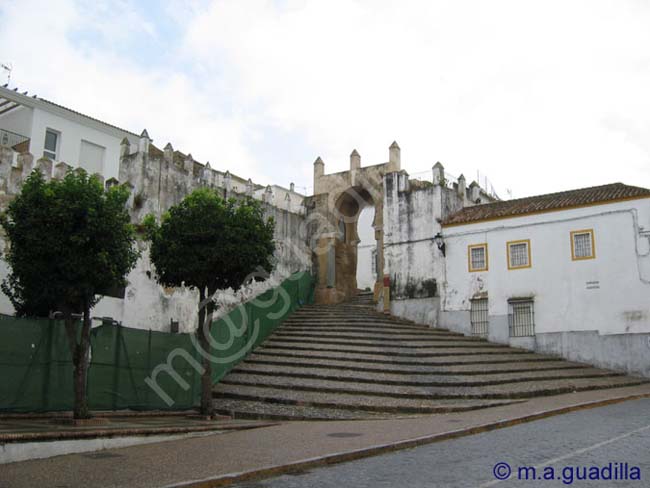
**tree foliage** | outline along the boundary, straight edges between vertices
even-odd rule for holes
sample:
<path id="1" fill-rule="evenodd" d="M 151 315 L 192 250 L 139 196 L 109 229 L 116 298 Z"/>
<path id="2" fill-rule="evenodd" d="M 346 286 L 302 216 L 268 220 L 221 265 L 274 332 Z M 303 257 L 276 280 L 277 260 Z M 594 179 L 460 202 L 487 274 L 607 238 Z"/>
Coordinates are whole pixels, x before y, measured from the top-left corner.
<path id="1" fill-rule="evenodd" d="M 272 257 L 275 247 L 273 240 L 274 224 L 272 219 L 265 219 L 260 203 L 250 198 L 238 202 L 233 199 L 225 200 L 214 190 L 203 188 L 194 191 L 164 215 L 160 226 L 156 225 L 154 217 L 148 216 L 145 220 L 145 226 L 151 240 L 151 259 L 156 269 L 158 281 L 165 286 L 186 286 L 198 289 L 199 293 L 197 339 L 206 353 L 209 349 L 209 337 L 214 306 L 210 298 L 219 289 L 228 287 L 239 288 L 252 273 L 261 269 L 269 273 L 272 269 Z M 210 360 L 204 354 L 201 384 L 201 414 L 211 415 L 213 411 L 211 368 Z"/>
<path id="2" fill-rule="evenodd" d="M 273 240 L 274 224 L 272 219 L 265 220 L 262 208 L 257 201 L 250 198 L 239 202 L 233 199 L 225 200 L 214 190 L 202 188 L 191 193 L 180 203 L 172 208 L 163 216 L 161 226 L 156 226 L 152 217 L 148 216 L 145 222 L 151 241 L 151 259 L 155 266 L 159 282 L 166 286 L 185 286 L 207 289 L 210 294 L 219 289 L 230 287 L 237 289 L 252 272 L 261 268 L 270 273 L 273 266 L 272 257 L 275 247 Z"/>
<path id="3" fill-rule="evenodd" d="M 84 172 L 69 172 L 63 179 L 46 182 L 39 171 L 35 171 L 26 180 L 19 195 L 10 204 L 1 222 L 10 243 L 4 257 L 11 268 L 11 274 L 3 283 L 3 290 L 10 298 L 18 314 L 26 316 L 46 316 L 49 311 L 62 311 L 66 308 L 81 314 L 85 305 L 93 307 L 102 293 L 111 288 L 124 286 L 126 274 L 132 269 L 138 256 L 134 246 L 135 234 L 125 207 L 129 190 L 118 186 L 105 192 L 99 179 Z"/>
<path id="4" fill-rule="evenodd" d="M 39 171 L 34 171 L 24 182 L 21 192 L 9 205 L 1 221 L 9 242 L 4 256 L 12 271 L 2 284 L 2 289 L 9 297 L 19 316 L 43 316 L 55 311 L 63 314 L 74 365 L 75 417 L 88 417 L 85 393 L 91 320 L 89 311 L 97 302 L 100 295 L 111 288 L 125 286 L 127 273 L 133 268 L 138 256 L 134 243 L 135 233 L 125 206 L 129 190 L 116 186 L 105 192 L 100 181 L 82 171 L 68 172 L 63 179 L 46 182 Z M 76 314 L 83 316 L 80 335 L 72 316 Z"/>

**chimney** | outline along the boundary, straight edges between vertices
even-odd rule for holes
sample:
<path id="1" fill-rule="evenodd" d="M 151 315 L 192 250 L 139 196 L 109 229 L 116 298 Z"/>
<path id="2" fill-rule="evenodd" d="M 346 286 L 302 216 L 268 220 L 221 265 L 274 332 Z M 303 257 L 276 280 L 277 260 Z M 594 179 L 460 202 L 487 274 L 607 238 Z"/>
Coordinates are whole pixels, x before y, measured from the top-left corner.
<path id="1" fill-rule="evenodd" d="M 466 181 L 465 176 L 461 174 L 458 179 L 458 183 L 457 188 L 458 195 L 464 202 L 466 195 Z"/>
<path id="2" fill-rule="evenodd" d="M 445 181 L 444 174 L 444 166 L 439 162 L 438 162 L 432 167 L 433 173 L 433 184 L 436 185 L 443 185 L 444 181 Z"/>
<path id="3" fill-rule="evenodd" d="M 389 165 L 391 171 L 399 171 L 401 168 L 401 151 L 399 146 L 395 140 L 389 147 Z"/>
<path id="4" fill-rule="evenodd" d="M 350 155 L 350 169 L 352 170 L 359 169 L 361 166 L 361 159 L 360 155 L 355 148 Z"/>
<path id="5" fill-rule="evenodd" d="M 292 181 L 290 184 L 290 192 L 295 192 L 295 185 Z"/>

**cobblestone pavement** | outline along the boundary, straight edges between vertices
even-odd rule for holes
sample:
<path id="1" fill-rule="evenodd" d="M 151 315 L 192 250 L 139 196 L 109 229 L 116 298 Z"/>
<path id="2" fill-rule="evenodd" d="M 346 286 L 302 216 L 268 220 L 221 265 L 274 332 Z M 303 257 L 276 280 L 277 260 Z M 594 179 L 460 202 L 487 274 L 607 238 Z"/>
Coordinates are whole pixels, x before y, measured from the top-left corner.
<path id="1" fill-rule="evenodd" d="M 562 487 L 567 486 L 590 487 L 650 487 L 650 399 L 644 399 L 569 414 L 455 440 L 451 440 L 403 451 L 272 479 L 235 485 L 240 488 L 365 487 L 407 487 L 411 488 L 460 487 Z M 518 467 L 536 467 L 536 476 L 541 477 L 553 470 L 554 481 L 524 479 L 517 479 Z M 606 469 L 599 472 L 600 480 L 582 480 L 582 467 L 606 468 L 611 462 L 610 480 L 601 478 L 609 476 Z M 514 473 L 509 480 L 498 481 L 492 471 L 497 463 L 508 463 Z M 641 480 L 630 480 L 634 466 L 639 468 Z M 624 463 L 627 463 L 627 481 L 621 479 L 625 473 Z"/>

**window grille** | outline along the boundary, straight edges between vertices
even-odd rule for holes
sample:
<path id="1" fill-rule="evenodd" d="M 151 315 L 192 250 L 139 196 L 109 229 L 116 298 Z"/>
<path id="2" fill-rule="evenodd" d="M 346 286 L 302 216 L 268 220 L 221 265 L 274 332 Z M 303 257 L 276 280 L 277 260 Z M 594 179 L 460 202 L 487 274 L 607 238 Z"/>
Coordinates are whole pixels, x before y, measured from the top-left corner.
<path id="1" fill-rule="evenodd" d="M 594 251 L 593 230 L 585 230 L 583 231 L 577 231 L 571 232 L 572 240 L 572 256 L 573 260 L 588 259 L 595 257 Z"/>
<path id="2" fill-rule="evenodd" d="M 479 299 L 472 299 L 470 303 L 471 303 L 470 313 L 471 333 L 473 336 L 488 337 L 488 298 L 481 298 Z"/>
<path id="3" fill-rule="evenodd" d="M 530 259 L 530 243 L 527 239 L 526 241 L 516 241 L 507 243 L 508 249 L 508 259 L 509 269 L 525 268 L 531 266 Z"/>
<path id="4" fill-rule="evenodd" d="M 469 270 L 470 272 L 479 271 L 487 271 L 488 267 L 487 244 L 468 245 L 468 253 Z"/>
<path id="5" fill-rule="evenodd" d="M 508 317 L 510 337 L 514 337 L 535 336 L 534 320 L 534 303 L 532 299 L 511 299 L 509 302 L 509 313 Z"/>

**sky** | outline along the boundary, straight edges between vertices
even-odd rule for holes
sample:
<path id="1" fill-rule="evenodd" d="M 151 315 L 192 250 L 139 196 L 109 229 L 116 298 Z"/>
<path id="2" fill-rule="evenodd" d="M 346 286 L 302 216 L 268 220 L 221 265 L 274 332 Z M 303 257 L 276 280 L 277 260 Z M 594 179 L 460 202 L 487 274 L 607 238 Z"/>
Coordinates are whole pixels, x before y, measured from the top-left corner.
<path id="1" fill-rule="evenodd" d="M 168 0 L 156 1 L 0 0 L 0 62 L 13 64 L 11 85 L 140 134 L 145 127 L 159 148 L 168 143 L 198 160 L 263 184 L 296 185 L 297 190 L 311 194 L 313 161 L 322 156 L 327 173 L 348 169 L 350 152 L 356 147 L 365 166 L 388 161 L 388 146 L 396 139 L 402 150 L 402 168 L 414 177 L 431 178 L 431 167 L 439 160 L 453 177 L 464 173 L 468 181 L 487 177 L 502 198 L 525 196 L 620 181 L 650 188 L 650 2 L 643 0 L 447 1 L 421 0 Z"/>

